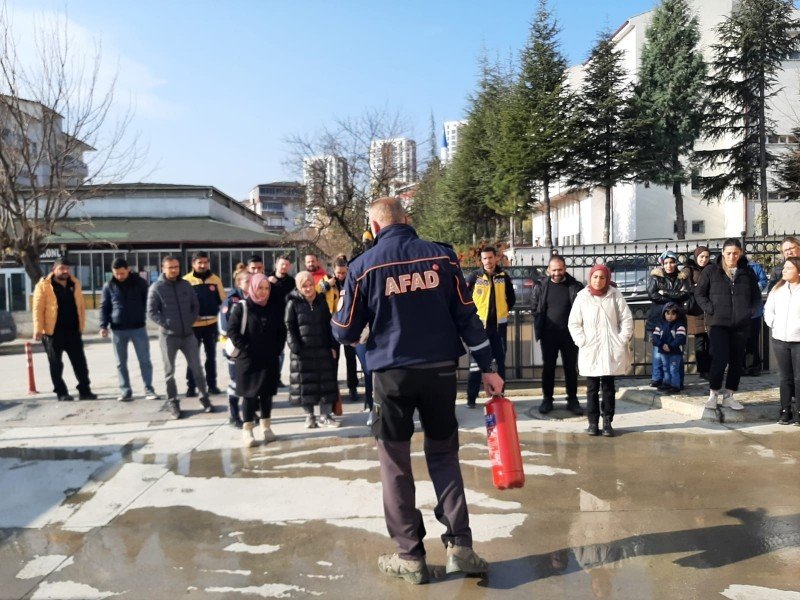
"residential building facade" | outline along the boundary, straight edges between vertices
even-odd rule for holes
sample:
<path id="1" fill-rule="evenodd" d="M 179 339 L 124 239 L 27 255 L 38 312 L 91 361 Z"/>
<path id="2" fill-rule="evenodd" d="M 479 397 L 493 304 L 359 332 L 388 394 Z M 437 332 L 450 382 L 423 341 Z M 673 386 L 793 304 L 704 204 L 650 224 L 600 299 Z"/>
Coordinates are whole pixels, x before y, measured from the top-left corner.
<path id="1" fill-rule="evenodd" d="M 611 241 L 615 243 L 670 238 L 674 238 L 677 230 L 672 189 L 645 183 L 621 183 L 612 190 L 611 227 Z M 748 201 L 740 194 L 732 194 L 710 203 L 703 200 L 700 191 L 694 183 L 684 187 L 683 194 L 687 239 L 722 238 L 760 231 L 760 224 L 756 221 L 761 209 L 757 201 Z M 575 191 L 557 182 L 551 189 L 552 244 L 556 246 L 602 243 L 605 197 L 604 188 Z M 794 141 L 792 134 L 800 108 L 800 96 L 798 86 L 800 79 L 800 56 L 786 60 L 777 85 L 783 90 L 771 100 L 769 115 L 775 124 L 774 134 L 768 140 L 775 154 L 787 150 Z M 653 10 L 628 19 L 613 36 L 616 48 L 623 52 L 623 63 L 631 82 L 636 78 L 645 41 L 645 33 L 652 20 Z M 713 57 L 712 45 L 717 43 L 715 30 L 736 4 L 736 0 L 690 0 L 690 6 L 698 18 L 701 37 L 700 46 L 709 64 Z M 769 234 L 782 234 L 787 224 L 800 222 L 800 203 L 786 202 L 774 191 L 769 191 Z M 543 243 L 545 238 L 544 215 L 536 212 L 531 219 L 534 245 Z M 567 69 L 567 80 L 573 89 L 579 89 L 583 79 L 585 64 Z M 713 142 L 700 141 L 697 148 L 709 148 Z M 729 139 L 714 143 L 723 147 Z M 795 18 L 800 17 L 800 11 L 796 11 Z"/>
<path id="2" fill-rule="evenodd" d="M 443 122 L 443 144 L 440 150 L 440 159 L 443 165 L 449 164 L 453 159 L 457 150 L 460 136 L 460 131 L 467 122 L 466 120 L 452 120 Z"/>
<path id="3" fill-rule="evenodd" d="M 369 163 L 372 185 L 378 195 L 396 195 L 397 191 L 417 181 L 417 165 L 416 142 L 408 138 L 390 138 L 392 139 L 373 140 L 370 145 Z"/>
<path id="4" fill-rule="evenodd" d="M 305 188 L 300 182 L 273 182 L 258 185 L 251 189 L 247 200 L 243 201 L 244 205 L 261 215 L 265 219 L 267 230 L 279 233 L 291 232 L 301 228 L 304 222 Z"/>
<path id="5" fill-rule="evenodd" d="M 308 205 L 312 207 L 319 204 L 320 199 L 336 204 L 346 201 L 346 187 L 348 179 L 348 165 L 344 157 L 328 154 L 303 158 L 303 184 L 305 188 L 305 195 Z"/>

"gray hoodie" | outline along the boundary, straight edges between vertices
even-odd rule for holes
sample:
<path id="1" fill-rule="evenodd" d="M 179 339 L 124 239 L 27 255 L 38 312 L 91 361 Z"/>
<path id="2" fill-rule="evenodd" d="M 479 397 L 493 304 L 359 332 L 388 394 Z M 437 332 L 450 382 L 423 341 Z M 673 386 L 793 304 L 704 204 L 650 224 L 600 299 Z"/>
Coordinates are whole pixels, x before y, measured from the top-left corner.
<path id="1" fill-rule="evenodd" d="M 193 334 L 192 326 L 199 314 L 199 302 L 192 286 L 189 282 L 181 278 L 171 282 L 162 274 L 158 280 L 150 286 L 148 295 L 147 308 L 147 313 L 150 319 L 159 326 L 162 334 L 185 337 Z"/>

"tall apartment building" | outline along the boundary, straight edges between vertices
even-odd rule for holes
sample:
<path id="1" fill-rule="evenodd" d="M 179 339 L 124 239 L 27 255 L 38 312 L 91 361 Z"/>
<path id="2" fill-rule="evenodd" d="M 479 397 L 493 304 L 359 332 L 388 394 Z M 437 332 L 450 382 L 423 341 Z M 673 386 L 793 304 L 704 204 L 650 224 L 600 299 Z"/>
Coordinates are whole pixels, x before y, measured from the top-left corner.
<path id="1" fill-rule="evenodd" d="M 247 200 L 243 201 L 243 204 L 263 217 L 269 231 L 278 232 L 290 232 L 298 229 L 303 226 L 304 218 L 305 188 L 300 182 L 272 182 L 258 185 L 251 189 Z"/>
<path id="2" fill-rule="evenodd" d="M 395 195 L 399 189 L 404 188 L 417 181 L 417 170 L 416 141 L 406 138 L 390 138 L 392 139 L 373 140 L 370 145 L 369 162 L 373 188 L 381 194 Z"/>
<path id="3" fill-rule="evenodd" d="M 303 158 L 303 182 L 305 189 L 305 196 L 308 203 L 313 207 L 321 197 L 336 204 L 346 201 L 346 189 L 348 174 L 348 168 L 347 161 L 342 157 L 329 154 Z"/>
<path id="4" fill-rule="evenodd" d="M 443 122 L 443 144 L 440 150 L 440 159 L 442 164 L 446 165 L 450 163 L 455 155 L 458 146 L 460 135 L 460 131 L 467 122 L 466 120 L 451 120 Z"/>
<path id="5" fill-rule="evenodd" d="M 677 230 L 671 189 L 646 183 L 625 183 L 615 186 L 612 193 L 611 234 L 613 243 L 660 238 L 673 238 Z M 760 209 L 758 201 L 747 200 L 740 194 L 733 194 L 719 201 L 705 202 L 696 186 L 688 184 L 683 191 L 687 239 L 703 239 L 739 236 L 743 230 L 750 234 L 761 229 L 756 219 Z M 605 190 L 599 187 L 591 192 L 571 189 L 562 182 L 551 186 L 551 209 L 553 245 L 565 245 L 601 243 L 604 214 Z M 769 114 L 775 124 L 774 135 L 769 138 L 770 150 L 777 154 L 786 150 L 793 139 L 791 135 L 800 111 L 798 84 L 800 77 L 800 55 L 786 61 L 776 83 L 783 91 L 770 99 Z M 623 52 L 623 63 L 631 82 L 636 78 L 645 41 L 645 33 L 652 20 L 654 10 L 629 18 L 612 36 L 615 47 Z M 701 37 L 699 45 L 708 64 L 713 60 L 712 45 L 718 42 L 715 29 L 731 13 L 738 0 L 689 0 L 690 8 L 698 18 Z M 800 221 L 800 203 L 783 201 L 776 192 L 769 190 L 769 233 L 781 234 Z M 579 89 L 585 73 L 585 65 L 577 65 L 567 70 L 567 80 L 573 89 Z M 540 213 L 533 216 L 532 228 L 534 240 L 544 241 L 544 215 Z M 712 147 L 712 142 L 702 141 L 697 145 L 704 148 Z M 794 18 L 800 17 L 800 11 L 795 11 Z M 713 142 L 721 146 L 724 142 Z"/>

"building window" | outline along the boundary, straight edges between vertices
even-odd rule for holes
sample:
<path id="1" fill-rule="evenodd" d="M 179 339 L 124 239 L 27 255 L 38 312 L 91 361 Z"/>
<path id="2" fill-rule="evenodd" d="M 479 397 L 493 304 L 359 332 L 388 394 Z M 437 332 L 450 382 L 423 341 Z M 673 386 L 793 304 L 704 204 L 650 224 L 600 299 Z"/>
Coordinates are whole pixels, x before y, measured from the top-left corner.
<path id="1" fill-rule="evenodd" d="M 788 134 L 776 135 L 778 134 L 767 135 L 767 142 L 770 144 L 796 144 L 800 141 L 796 135 Z"/>
<path id="2" fill-rule="evenodd" d="M 773 192 L 768 192 L 768 201 L 778 201 L 785 202 L 789 200 L 789 199 L 784 193 L 776 191 L 771 191 Z"/>
<path id="3" fill-rule="evenodd" d="M 283 207 L 282 203 L 278 202 L 261 202 L 262 211 L 270 212 L 283 212 Z"/>
<path id="4" fill-rule="evenodd" d="M 700 233 L 705 233 L 705 227 L 704 220 L 692 220 L 692 227 L 691 231 L 695 234 Z"/>
<path id="5" fill-rule="evenodd" d="M 700 173 L 699 169 L 692 169 L 691 176 L 691 188 L 692 192 L 700 192 Z"/>

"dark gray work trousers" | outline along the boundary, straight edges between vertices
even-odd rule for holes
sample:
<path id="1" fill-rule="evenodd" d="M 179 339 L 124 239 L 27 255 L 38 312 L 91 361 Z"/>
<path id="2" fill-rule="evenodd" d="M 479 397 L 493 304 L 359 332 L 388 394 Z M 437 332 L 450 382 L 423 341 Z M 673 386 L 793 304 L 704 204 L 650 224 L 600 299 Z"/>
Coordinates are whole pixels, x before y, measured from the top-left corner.
<path id="1" fill-rule="evenodd" d="M 374 373 L 374 399 L 372 432 L 376 437 L 380 464 L 385 519 L 389 534 L 396 544 L 400 558 L 412 559 L 426 556 L 423 541 L 426 533 L 421 513 L 415 506 L 415 484 L 411 465 L 410 442 L 414 429 L 413 415 L 416 408 L 425 434 L 424 451 L 428 469 L 437 497 L 434 515 L 447 529 L 441 538 L 445 546 L 449 541 L 458 546 L 472 547 L 472 537 L 459 459 L 458 424 L 455 415 L 456 382 L 455 363 L 422 367 L 390 369 Z"/>

